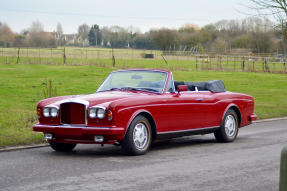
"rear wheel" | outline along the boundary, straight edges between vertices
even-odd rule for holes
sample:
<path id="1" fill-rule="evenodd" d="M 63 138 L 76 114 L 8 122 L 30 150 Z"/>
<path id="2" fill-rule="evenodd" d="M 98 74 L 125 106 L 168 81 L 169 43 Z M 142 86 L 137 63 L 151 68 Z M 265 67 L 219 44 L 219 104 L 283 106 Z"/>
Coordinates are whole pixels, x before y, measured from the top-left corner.
<path id="1" fill-rule="evenodd" d="M 220 129 L 214 132 L 215 137 L 218 142 L 232 142 L 236 139 L 238 132 L 239 123 L 238 122 L 238 117 L 235 111 L 231 109 L 227 111 L 223 119 Z"/>
<path id="2" fill-rule="evenodd" d="M 130 155 L 140 155 L 145 154 L 148 150 L 151 143 L 151 126 L 149 122 L 145 117 L 140 115 L 135 118 L 134 119 L 129 126 L 124 139 L 122 142 L 122 147 L 125 152 Z"/>
<path id="3" fill-rule="evenodd" d="M 60 143 L 51 142 L 49 143 L 51 148 L 56 151 L 59 152 L 69 152 L 73 150 L 76 146 L 76 144 L 72 144 Z"/>

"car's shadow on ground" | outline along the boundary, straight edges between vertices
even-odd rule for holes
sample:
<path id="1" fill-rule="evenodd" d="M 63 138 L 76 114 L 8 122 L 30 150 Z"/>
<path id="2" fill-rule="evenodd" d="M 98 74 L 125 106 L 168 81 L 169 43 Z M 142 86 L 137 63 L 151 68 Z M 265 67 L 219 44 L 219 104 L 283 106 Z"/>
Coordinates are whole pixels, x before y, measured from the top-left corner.
<path id="1" fill-rule="evenodd" d="M 190 137 L 184 137 L 171 139 L 161 140 L 157 141 L 152 145 L 150 150 L 163 150 L 168 149 L 179 148 L 195 146 L 204 145 L 212 143 L 217 143 L 217 142 L 214 138 L 203 136 L 192 136 Z"/>
<path id="2" fill-rule="evenodd" d="M 108 145 L 106 145 L 102 147 L 99 145 L 77 145 L 77 146 L 74 151 L 65 153 L 56 152 L 51 149 L 49 153 L 45 152 L 46 155 L 61 156 L 87 157 L 93 156 L 93 157 L 97 156 L 98 157 L 118 157 L 127 156 L 122 150 L 120 146 Z M 149 152 L 159 151 L 163 150 L 167 150 L 177 148 L 191 147 L 196 146 L 194 147 L 205 145 L 205 146 L 209 144 L 214 145 L 212 144 L 217 144 L 217 142 L 214 137 L 208 136 L 190 136 L 188 137 L 183 137 L 171 139 L 159 140 L 155 141 L 151 146 Z"/>

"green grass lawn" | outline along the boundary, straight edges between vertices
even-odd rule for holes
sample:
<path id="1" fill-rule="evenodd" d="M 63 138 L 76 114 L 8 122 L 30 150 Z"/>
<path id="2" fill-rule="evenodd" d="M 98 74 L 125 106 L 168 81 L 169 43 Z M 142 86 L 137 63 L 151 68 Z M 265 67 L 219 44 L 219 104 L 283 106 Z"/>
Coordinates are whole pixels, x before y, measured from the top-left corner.
<path id="1" fill-rule="evenodd" d="M 0 147 L 14 145 L 37 143 L 42 142 L 43 138 L 42 134 L 32 132 L 31 125 L 37 121 L 35 108 L 38 101 L 43 99 L 43 90 L 48 81 L 52 79 L 53 87 L 57 87 L 57 95 L 86 94 L 93 93 L 111 71 L 116 70 L 106 66 L 102 68 L 98 65 L 73 66 L 38 64 L 0 64 Z M 287 101 L 286 97 L 287 93 L 287 78 L 286 74 L 252 73 L 239 72 L 191 71 L 183 69 L 188 67 L 188 63 L 181 69 L 184 71 L 173 70 L 175 80 L 194 81 L 200 81 L 218 79 L 222 79 L 228 91 L 241 92 L 249 94 L 255 97 L 255 111 L 258 115 L 260 119 L 274 117 L 287 116 Z M 138 67 L 167 68 L 163 63 L 154 63 L 148 62 L 139 64 L 135 61 L 125 63 L 125 65 L 123 60 L 121 65 L 117 68 L 130 67 Z"/>

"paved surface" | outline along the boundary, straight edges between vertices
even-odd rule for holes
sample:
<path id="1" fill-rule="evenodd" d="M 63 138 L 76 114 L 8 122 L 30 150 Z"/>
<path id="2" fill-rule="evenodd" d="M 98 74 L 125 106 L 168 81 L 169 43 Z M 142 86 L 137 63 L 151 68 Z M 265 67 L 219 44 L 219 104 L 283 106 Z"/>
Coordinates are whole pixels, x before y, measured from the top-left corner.
<path id="1" fill-rule="evenodd" d="M 287 120 L 276 121 L 259 123 L 240 129 L 238 139 L 233 143 L 224 144 L 215 142 L 213 135 L 196 136 L 184 138 L 179 138 L 167 141 L 156 143 L 146 155 L 133 157 L 125 156 L 119 147 L 113 146 L 78 145 L 74 153 L 60 154 L 53 151 L 48 147 L 0 153 L 0 190 L 10 191 L 67 190 L 180 190 L 228 191 L 232 190 L 255 191 L 267 191 L 278 190 L 280 158 L 281 149 L 287 144 Z"/>

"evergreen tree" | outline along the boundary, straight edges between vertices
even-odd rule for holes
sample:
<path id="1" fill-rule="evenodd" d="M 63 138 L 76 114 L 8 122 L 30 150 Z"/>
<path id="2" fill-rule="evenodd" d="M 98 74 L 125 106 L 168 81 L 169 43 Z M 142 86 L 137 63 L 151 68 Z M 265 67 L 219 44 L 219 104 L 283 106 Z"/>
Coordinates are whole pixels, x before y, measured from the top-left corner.
<path id="1" fill-rule="evenodd" d="M 89 43 L 89 44 L 93 46 L 97 46 L 101 44 L 102 39 L 102 35 L 100 30 L 99 25 L 96 24 L 92 26 L 90 30 L 88 35 Z"/>

